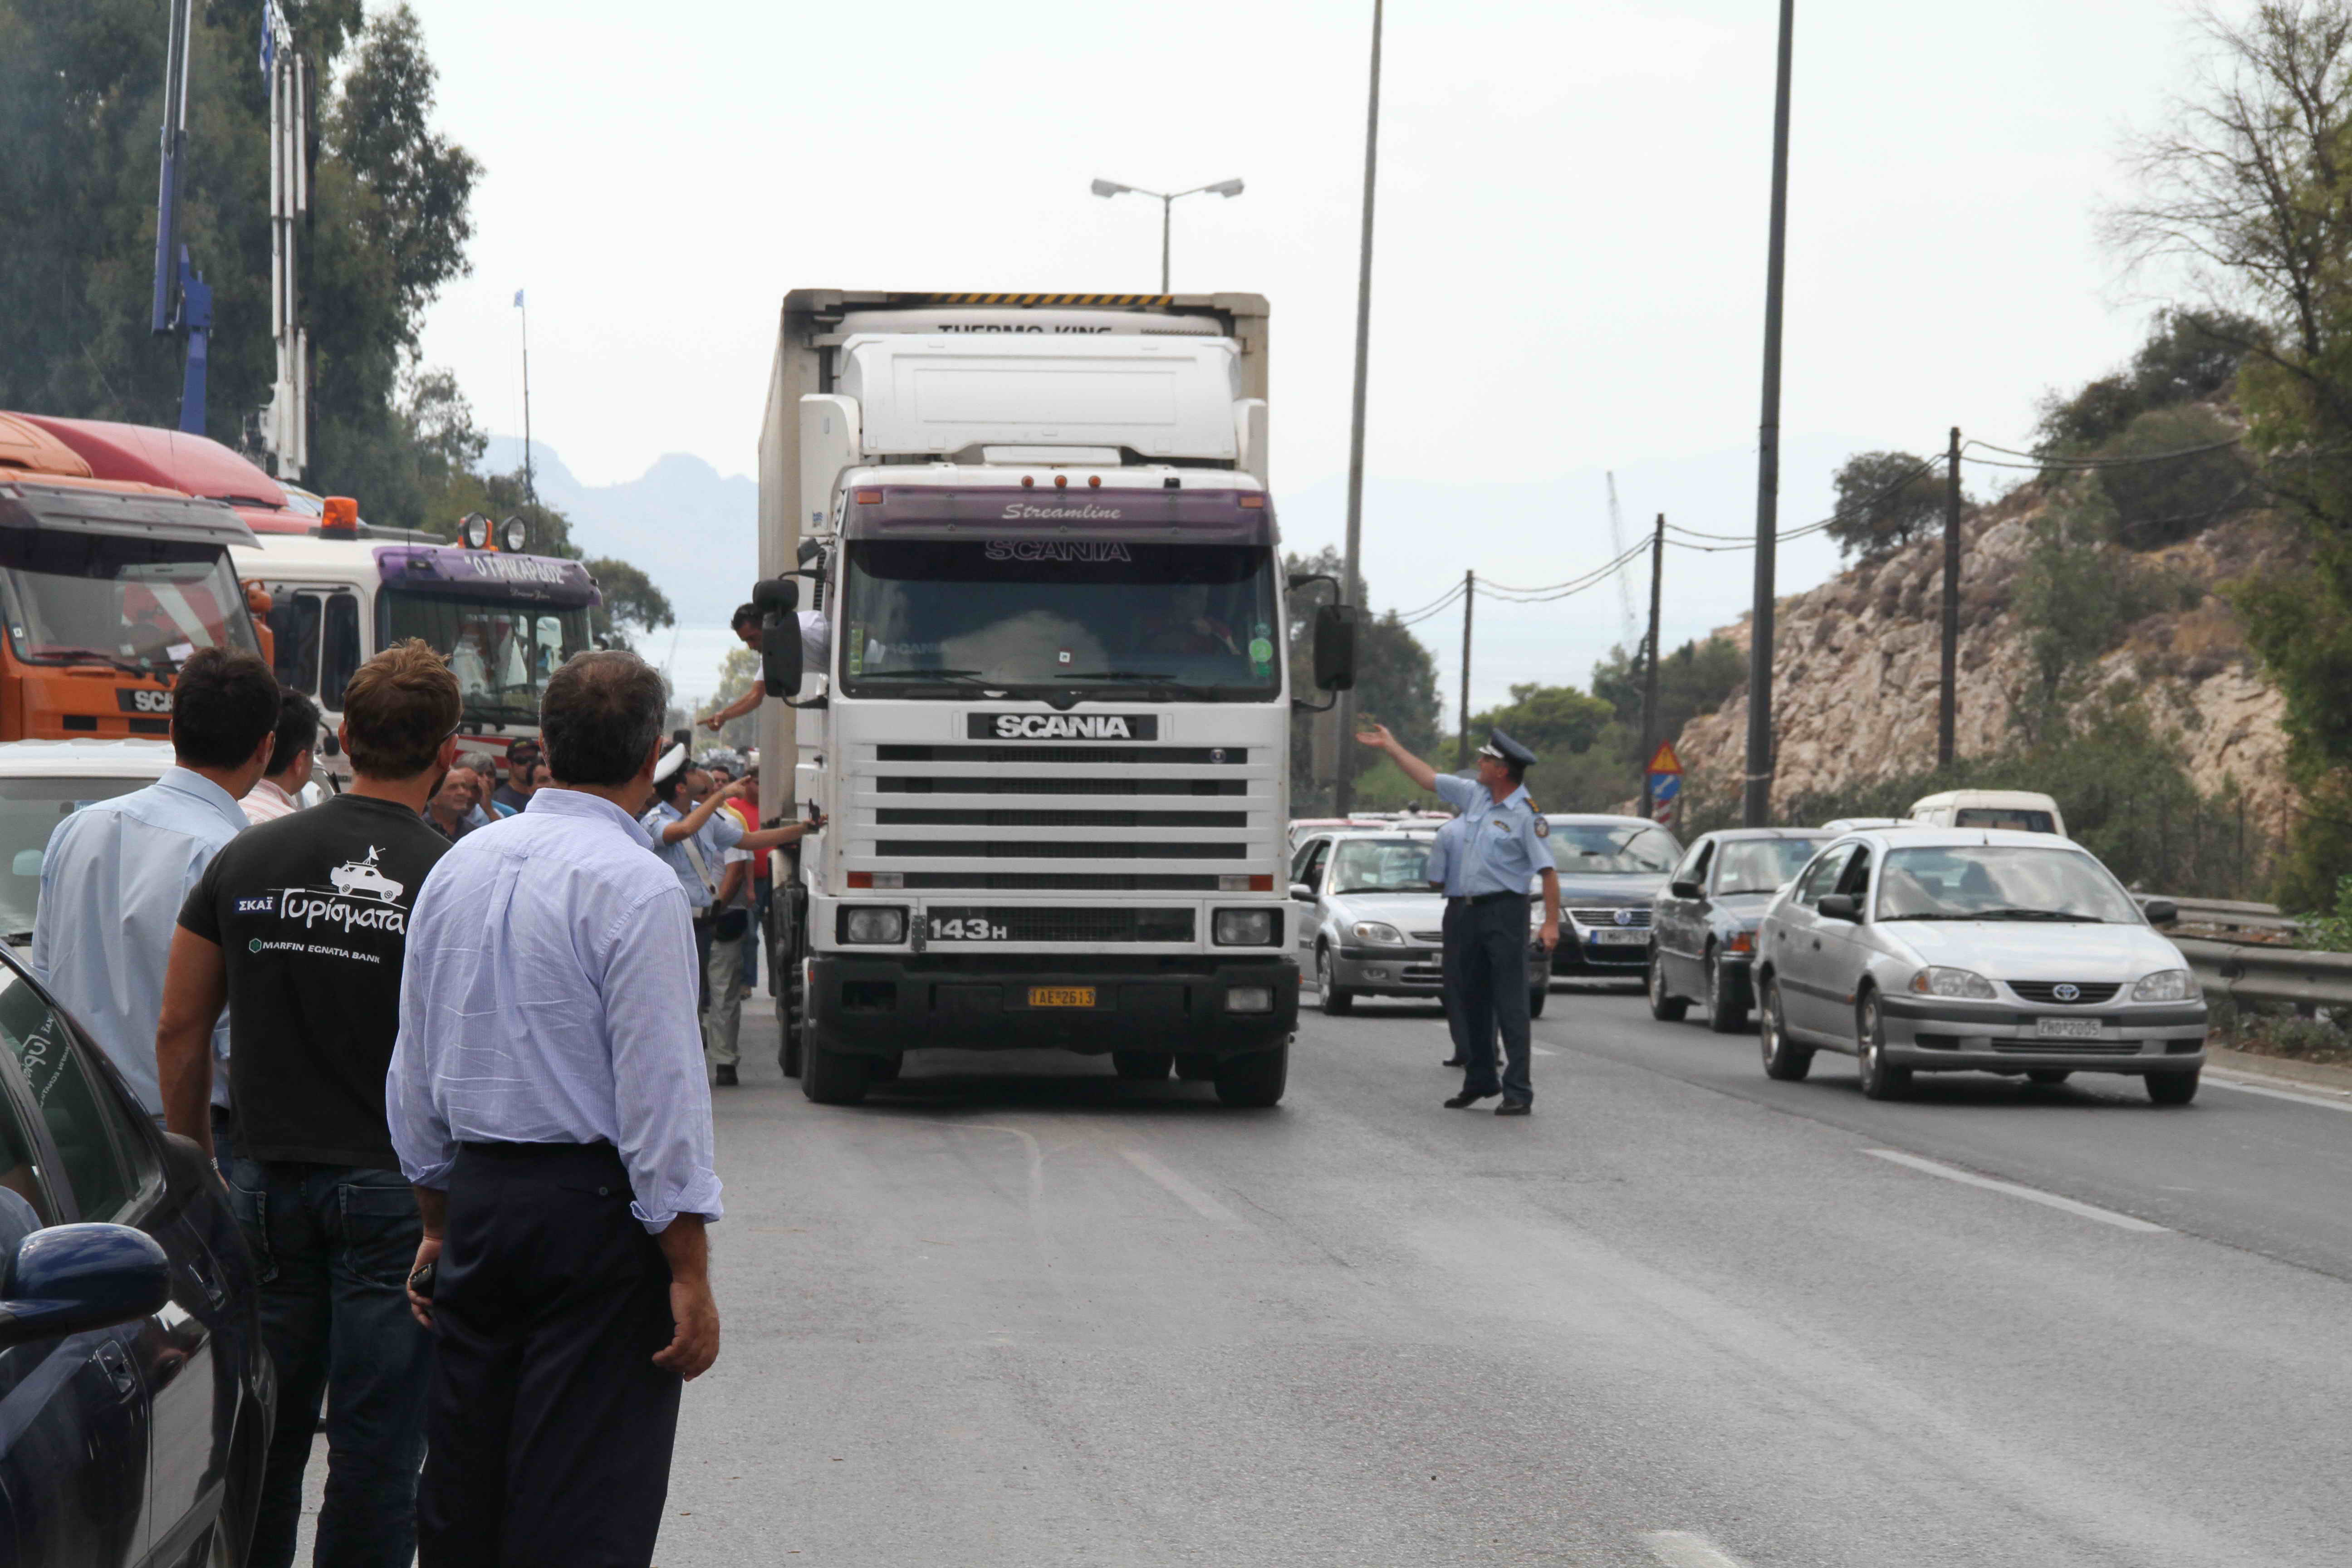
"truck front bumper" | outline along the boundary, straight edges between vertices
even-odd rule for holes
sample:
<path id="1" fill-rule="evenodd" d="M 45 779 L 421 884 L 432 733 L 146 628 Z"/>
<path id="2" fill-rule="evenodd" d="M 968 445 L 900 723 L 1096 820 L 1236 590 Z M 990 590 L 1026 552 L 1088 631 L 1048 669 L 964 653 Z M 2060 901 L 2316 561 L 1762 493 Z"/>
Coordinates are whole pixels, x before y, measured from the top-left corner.
<path id="1" fill-rule="evenodd" d="M 1297 963 L 1286 955 L 1173 957 L 1070 955 L 997 956 L 853 955 L 829 951 L 808 959 L 806 1016 L 829 1050 L 884 1057 L 927 1047 L 971 1049 L 1059 1048 L 1091 1054 L 1134 1048 L 1212 1056 L 1244 1055 L 1273 1048 L 1296 1031 L 1299 986 Z"/>

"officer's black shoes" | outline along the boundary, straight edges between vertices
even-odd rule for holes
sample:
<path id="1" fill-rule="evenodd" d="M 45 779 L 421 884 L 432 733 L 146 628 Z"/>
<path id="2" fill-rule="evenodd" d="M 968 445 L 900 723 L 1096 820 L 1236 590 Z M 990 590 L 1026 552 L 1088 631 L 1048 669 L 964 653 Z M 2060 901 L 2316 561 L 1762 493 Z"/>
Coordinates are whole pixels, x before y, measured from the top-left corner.
<path id="1" fill-rule="evenodd" d="M 1507 1099 L 1502 1105 L 1497 1107 L 1495 1114 L 1498 1116 L 1524 1116 L 1531 1114 L 1531 1101 Z"/>
<path id="2" fill-rule="evenodd" d="M 735 1087 L 739 1083 L 737 1068 L 731 1065 L 720 1065 L 716 1068 L 716 1085 L 721 1087 Z"/>
<path id="3" fill-rule="evenodd" d="M 1444 1107 L 1450 1109 L 1465 1109 L 1474 1106 L 1477 1101 L 1489 1098 L 1494 1098 L 1499 1091 L 1465 1091 L 1443 1102 Z"/>

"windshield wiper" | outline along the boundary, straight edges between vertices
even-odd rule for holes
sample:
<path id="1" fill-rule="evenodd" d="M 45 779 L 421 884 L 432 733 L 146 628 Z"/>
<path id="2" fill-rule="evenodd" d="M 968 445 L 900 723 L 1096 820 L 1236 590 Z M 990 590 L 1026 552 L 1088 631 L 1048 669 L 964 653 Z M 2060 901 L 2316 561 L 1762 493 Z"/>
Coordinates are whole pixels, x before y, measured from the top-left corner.
<path id="1" fill-rule="evenodd" d="M 937 669 L 908 669 L 867 672 L 851 679 L 859 682 L 886 680 L 965 685 L 979 687 L 992 691 L 1012 691 L 1017 689 L 1008 683 L 985 678 L 983 672 L 975 670 L 940 668 Z"/>
<path id="2" fill-rule="evenodd" d="M 31 657 L 37 662 L 99 662 L 131 675 L 159 678 L 156 668 L 94 648 L 68 647 L 44 649 Z"/>
<path id="3" fill-rule="evenodd" d="M 1965 918 L 1979 920 L 2001 920 L 2041 921 L 2074 923 L 2107 923 L 2098 917 L 2074 911 L 2021 908 L 2004 907 L 1973 912 Z"/>
<path id="4" fill-rule="evenodd" d="M 1059 678 L 1070 681 L 1096 681 L 1108 683 L 1130 683 L 1154 690 L 1166 691 L 1198 700 L 1217 700 L 1230 689 L 1186 682 L 1165 676 L 1149 672 L 1124 670 L 1106 670 L 1079 673 Z"/>

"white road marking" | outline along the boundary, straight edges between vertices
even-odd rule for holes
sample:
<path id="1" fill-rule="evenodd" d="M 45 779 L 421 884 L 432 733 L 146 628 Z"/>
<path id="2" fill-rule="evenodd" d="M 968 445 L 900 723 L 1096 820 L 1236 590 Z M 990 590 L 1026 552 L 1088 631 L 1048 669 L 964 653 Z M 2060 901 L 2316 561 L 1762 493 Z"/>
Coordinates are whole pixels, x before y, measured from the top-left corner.
<path id="1" fill-rule="evenodd" d="M 1141 1173 L 1206 1219 L 1223 1227 L 1238 1230 L 1246 1228 L 1245 1222 L 1209 1194 L 1147 1152 L 1133 1149 L 1121 1150 L 1122 1156 Z"/>
<path id="2" fill-rule="evenodd" d="M 1646 1531 L 1639 1538 L 1654 1557 L 1667 1568 L 1743 1568 L 1739 1562 L 1722 1551 L 1705 1536 L 1696 1532 L 1678 1531 Z"/>
<path id="3" fill-rule="evenodd" d="M 1556 1056 L 1559 1053 L 1553 1049 L 1537 1046 L 1530 1046 L 1534 1055 L 1548 1057 Z"/>
<path id="4" fill-rule="evenodd" d="M 2352 1112 L 2352 1097 L 2326 1098 L 2337 1092 L 2315 1086 L 2308 1090 L 2294 1090 L 2251 1081 L 2235 1076 L 2223 1076 L 2208 1068 L 2202 1079 L 2208 1085 L 2337 1111 Z"/>
<path id="5" fill-rule="evenodd" d="M 1862 1152 L 1937 1177 L 2023 1199 L 2129 1232 L 2166 1234 L 2168 1228 L 2130 1215 L 2009 1182 L 2001 1181 L 1906 1152 L 1885 1149 L 1864 1149 Z"/>

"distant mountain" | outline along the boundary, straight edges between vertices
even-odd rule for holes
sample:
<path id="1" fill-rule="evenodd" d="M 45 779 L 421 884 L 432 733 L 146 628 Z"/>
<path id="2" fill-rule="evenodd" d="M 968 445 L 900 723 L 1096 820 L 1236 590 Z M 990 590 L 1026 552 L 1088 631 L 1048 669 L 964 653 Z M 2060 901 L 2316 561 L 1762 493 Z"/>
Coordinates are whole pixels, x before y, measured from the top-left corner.
<path id="1" fill-rule="evenodd" d="M 594 487 L 581 483 L 547 443 L 533 441 L 533 478 L 540 497 L 570 517 L 575 542 L 587 554 L 616 557 L 639 566 L 667 595 L 682 625 L 723 626 L 733 608 L 747 599 L 756 574 L 756 481 L 745 476 L 723 476 L 707 461 L 688 454 L 664 455 L 635 480 Z M 486 472 L 511 472 L 522 467 L 523 447 L 519 438 L 491 437 L 482 466 Z"/>

